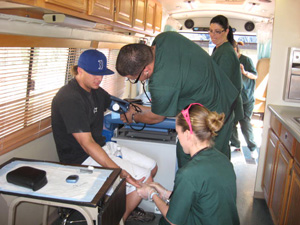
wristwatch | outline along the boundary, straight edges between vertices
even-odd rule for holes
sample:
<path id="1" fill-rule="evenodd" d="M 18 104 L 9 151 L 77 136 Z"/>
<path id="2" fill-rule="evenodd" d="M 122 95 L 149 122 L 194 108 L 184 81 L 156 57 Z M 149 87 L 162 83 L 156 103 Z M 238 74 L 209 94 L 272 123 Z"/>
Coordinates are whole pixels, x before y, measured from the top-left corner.
<path id="1" fill-rule="evenodd" d="M 150 201 L 153 201 L 153 196 L 156 195 L 158 196 L 159 195 L 158 192 L 155 191 L 151 193 L 150 197 Z"/>

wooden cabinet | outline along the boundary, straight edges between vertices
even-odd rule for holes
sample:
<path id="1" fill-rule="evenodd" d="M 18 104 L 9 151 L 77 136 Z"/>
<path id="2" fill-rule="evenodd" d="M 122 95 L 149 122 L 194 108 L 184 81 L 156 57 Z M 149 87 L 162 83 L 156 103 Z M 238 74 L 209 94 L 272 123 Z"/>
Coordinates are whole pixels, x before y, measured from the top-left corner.
<path id="1" fill-rule="evenodd" d="M 146 13 L 146 25 L 145 30 L 149 32 L 155 33 L 156 32 L 160 32 L 161 30 L 162 11 L 162 7 L 160 3 L 159 3 L 155 0 L 147 0 Z"/>
<path id="2" fill-rule="evenodd" d="M 48 3 L 59 6 L 66 7 L 66 8 L 81 12 L 86 12 L 87 10 L 87 0 L 71 0 L 73 1 L 65 0 L 43 0 L 47 3 Z"/>
<path id="3" fill-rule="evenodd" d="M 8 0 L 11 2 L 28 5 L 42 9 L 50 10 L 53 13 L 62 13 L 66 15 L 102 24 L 110 26 L 111 28 L 116 27 L 121 28 L 124 32 L 127 31 L 139 32 L 143 34 L 153 36 L 161 31 L 162 11 L 162 4 L 156 0 L 75 0 L 71 1 L 65 0 Z"/>
<path id="4" fill-rule="evenodd" d="M 111 21 L 113 21 L 114 17 L 114 13 L 115 7 L 114 0 L 89 0 L 88 15 L 90 15 L 104 19 Z"/>
<path id="5" fill-rule="evenodd" d="M 283 126 L 282 125 L 280 135 L 280 139 L 291 155 L 294 156 L 294 149 L 293 147 L 295 140 L 294 138 L 288 130 Z"/>
<path id="6" fill-rule="evenodd" d="M 278 120 L 274 114 L 272 114 L 270 122 L 271 128 L 269 133 L 264 167 L 264 171 L 262 183 L 262 189 L 274 223 L 274 225 L 299 225 L 300 218 L 300 209 L 299 205 L 300 199 L 300 144 L 293 136 L 285 126 L 285 125 Z"/>
<path id="7" fill-rule="evenodd" d="M 147 0 L 136 0 L 134 6 L 134 15 L 133 24 L 133 28 L 141 30 L 145 30 L 146 18 L 146 6 Z"/>
<path id="8" fill-rule="evenodd" d="M 269 205 L 269 201 L 271 192 L 272 180 L 273 177 L 272 177 L 274 169 L 275 162 L 277 153 L 277 147 L 279 139 L 278 138 L 272 130 L 270 129 L 269 131 L 267 147 L 265 161 L 265 166 L 262 184 L 262 186 L 265 198 L 268 205 Z"/>
<path id="9" fill-rule="evenodd" d="M 281 127 L 281 123 L 279 121 L 275 116 L 275 115 L 272 114 L 271 116 L 270 123 L 272 129 L 277 136 L 280 136 Z"/>
<path id="10" fill-rule="evenodd" d="M 295 147 L 295 151 L 294 158 L 296 162 L 300 165 L 300 143 L 297 141 L 296 140 Z"/>
<path id="11" fill-rule="evenodd" d="M 118 23 L 127 26 L 131 27 L 132 26 L 133 14 L 133 0 L 90 0 L 89 2 L 89 6 L 88 15 L 91 15 L 100 18 Z"/>
<path id="12" fill-rule="evenodd" d="M 133 15 L 133 0 L 115 0 L 115 4 L 116 4 L 115 8 L 115 12 L 114 21 L 117 23 L 132 27 Z"/>
<path id="13" fill-rule="evenodd" d="M 269 204 L 270 212 L 273 219 L 275 225 L 280 224 L 282 224 L 282 221 L 284 217 L 285 209 L 290 181 L 290 173 L 293 161 L 293 160 L 286 148 L 280 143 L 279 142 L 278 148 L 274 171 L 273 180 L 274 178 L 273 185 L 273 190 L 272 188 Z"/>
<path id="14" fill-rule="evenodd" d="M 156 3 L 155 13 L 155 17 L 154 22 L 155 32 L 160 32 L 161 30 L 162 13 L 162 6 L 160 4 Z"/>
<path id="15" fill-rule="evenodd" d="M 144 31 L 144 30 L 152 34 L 155 32 L 160 32 L 161 28 L 162 12 L 162 7 L 160 3 L 155 0 L 90 0 L 89 2 L 88 13 L 89 15 L 104 19 L 140 30 Z"/>
<path id="16" fill-rule="evenodd" d="M 155 1 L 151 0 L 147 0 L 146 13 L 146 23 L 145 30 L 152 33 L 154 32 L 154 24 L 155 8 Z"/>
<path id="17" fill-rule="evenodd" d="M 286 213 L 284 223 L 284 225 L 299 225 L 300 207 L 299 208 L 300 198 L 300 168 L 298 164 L 294 162 L 294 164 L 291 177 L 290 191 L 287 204 Z"/>

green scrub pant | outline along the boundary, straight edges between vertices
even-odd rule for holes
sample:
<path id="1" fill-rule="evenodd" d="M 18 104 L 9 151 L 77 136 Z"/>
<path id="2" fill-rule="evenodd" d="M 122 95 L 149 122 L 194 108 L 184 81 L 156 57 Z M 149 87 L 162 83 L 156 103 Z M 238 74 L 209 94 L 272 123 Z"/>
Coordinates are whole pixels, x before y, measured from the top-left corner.
<path id="1" fill-rule="evenodd" d="M 254 140 L 253 129 L 251 124 L 251 120 L 252 114 L 254 107 L 254 101 L 252 102 L 251 100 L 251 102 L 244 104 L 243 103 L 244 113 L 244 117 L 243 119 L 237 122 L 233 125 L 232 135 L 230 140 L 231 144 L 231 146 L 233 146 L 237 148 L 240 148 L 240 141 L 238 136 L 237 125 L 238 122 L 240 123 L 241 130 L 247 144 L 247 148 L 248 147 L 250 151 L 254 151 L 257 147 L 257 146 Z"/>
<path id="2" fill-rule="evenodd" d="M 234 116 L 234 112 L 232 112 L 232 114 L 228 120 L 223 126 L 221 130 L 219 131 L 217 136 L 215 138 L 215 148 L 217 149 L 226 155 L 229 159 L 230 161 L 231 156 L 230 145 L 229 147 L 229 142 L 231 135 L 233 123 Z M 182 148 L 178 140 L 176 150 L 178 164 L 178 168 L 180 168 L 186 164 L 190 159 L 191 158 L 189 154 L 185 154 Z"/>

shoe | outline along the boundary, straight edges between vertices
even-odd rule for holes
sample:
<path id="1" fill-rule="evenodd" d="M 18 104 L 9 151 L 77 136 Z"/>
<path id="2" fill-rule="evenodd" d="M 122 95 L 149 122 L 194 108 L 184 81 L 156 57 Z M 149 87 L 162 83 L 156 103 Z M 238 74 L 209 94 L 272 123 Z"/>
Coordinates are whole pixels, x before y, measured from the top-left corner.
<path id="1" fill-rule="evenodd" d="M 252 150 L 254 151 L 250 151 L 251 155 L 251 158 L 256 159 L 258 158 L 258 154 L 256 150 Z"/>
<path id="2" fill-rule="evenodd" d="M 138 207 L 135 209 L 134 209 L 128 217 L 126 221 L 135 221 L 146 222 L 150 222 L 154 220 L 155 218 L 155 217 L 154 213 L 148 212 L 146 212 L 142 209 Z"/>

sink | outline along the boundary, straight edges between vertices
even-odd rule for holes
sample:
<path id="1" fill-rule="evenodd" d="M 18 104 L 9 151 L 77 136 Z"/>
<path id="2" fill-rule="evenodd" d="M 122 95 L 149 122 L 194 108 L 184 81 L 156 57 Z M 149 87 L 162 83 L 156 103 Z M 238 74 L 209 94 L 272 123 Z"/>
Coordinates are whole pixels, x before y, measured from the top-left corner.
<path id="1" fill-rule="evenodd" d="M 300 117 L 294 117 L 294 119 L 300 126 Z"/>

